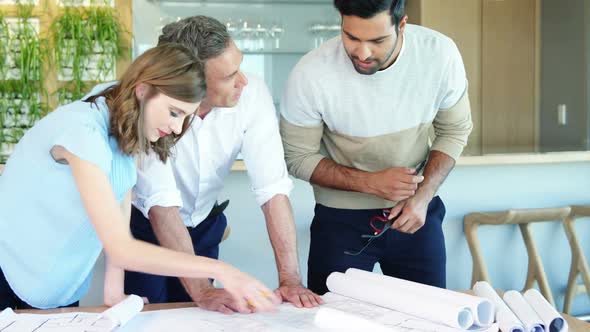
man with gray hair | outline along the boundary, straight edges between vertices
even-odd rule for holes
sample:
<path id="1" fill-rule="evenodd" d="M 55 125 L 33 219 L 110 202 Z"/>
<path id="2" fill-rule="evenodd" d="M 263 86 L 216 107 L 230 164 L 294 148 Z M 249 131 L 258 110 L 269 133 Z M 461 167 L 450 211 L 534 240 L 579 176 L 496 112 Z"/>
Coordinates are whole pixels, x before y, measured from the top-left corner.
<path id="1" fill-rule="evenodd" d="M 239 152 L 244 158 L 257 202 L 261 205 L 276 260 L 279 278 L 279 287 L 276 291 L 282 298 L 298 307 L 312 307 L 321 304 L 321 298 L 302 286 L 298 263 L 295 228 L 289 199 L 292 183 L 288 176 L 273 102 L 267 87 L 261 79 L 243 73 L 240 68 L 243 56 L 228 33 L 225 26 L 213 18 L 196 15 L 165 26 L 157 44 L 179 43 L 195 51 L 204 62 L 207 88 L 207 94 L 197 111 L 191 127 L 176 145 L 176 154 L 166 165 L 151 157 L 144 160 L 139 171 L 131 220 L 131 229 L 134 237 L 177 250 L 218 259 L 219 245 L 227 225 L 223 211 L 226 204 L 216 204 L 217 197 L 223 186 L 223 180 L 229 173 Z M 126 271 L 125 292 L 147 297 L 151 303 L 195 301 L 201 308 L 228 313 L 236 312 L 248 313 L 256 310 L 245 303 L 236 303 L 225 290 L 214 288 L 208 279 L 171 278 Z"/>

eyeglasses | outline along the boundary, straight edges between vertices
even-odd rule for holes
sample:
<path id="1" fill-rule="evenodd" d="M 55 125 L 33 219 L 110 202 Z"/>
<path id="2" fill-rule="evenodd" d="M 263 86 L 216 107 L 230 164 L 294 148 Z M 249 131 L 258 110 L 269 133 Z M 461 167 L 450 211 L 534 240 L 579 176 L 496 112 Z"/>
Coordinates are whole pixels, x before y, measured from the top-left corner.
<path id="1" fill-rule="evenodd" d="M 368 238 L 368 240 L 364 246 L 360 250 L 356 252 L 344 251 L 344 254 L 354 256 L 361 254 L 370 244 L 373 240 L 382 236 L 392 226 L 399 214 L 395 218 L 389 219 L 390 209 L 383 209 L 382 212 L 382 216 L 375 216 L 370 219 L 369 224 L 375 233 L 371 234 L 364 234 L 360 236 L 363 238 Z"/>
<path id="2" fill-rule="evenodd" d="M 368 238 L 368 240 L 364 246 L 360 250 L 356 252 L 344 251 L 344 254 L 354 256 L 361 254 L 370 244 L 373 240 L 382 236 L 387 230 L 391 228 L 396 219 L 401 215 L 402 211 L 401 211 L 394 217 L 390 219 L 390 213 L 391 209 L 382 209 L 382 216 L 375 216 L 370 219 L 369 225 L 375 233 L 371 234 L 364 234 L 360 236 L 363 238 Z M 427 160 L 423 160 L 422 162 L 418 164 L 415 168 L 415 175 L 419 174 L 426 165 Z"/>

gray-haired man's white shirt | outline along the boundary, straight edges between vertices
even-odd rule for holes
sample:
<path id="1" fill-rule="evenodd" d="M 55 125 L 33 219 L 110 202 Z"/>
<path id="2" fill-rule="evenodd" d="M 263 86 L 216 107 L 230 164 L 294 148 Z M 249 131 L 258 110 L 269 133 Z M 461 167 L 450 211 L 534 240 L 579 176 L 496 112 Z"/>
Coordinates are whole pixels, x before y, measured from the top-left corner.
<path id="1" fill-rule="evenodd" d="M 223 187 L 224 178 L 228 175 L 237 156 L 241 153 L 247 168 L 248 175 L 251 181 L 251 188 L 259 205 L 263 204 L 278 194 L 289 195 L 293 185 L 286 168 L 275 108 L 270 94 L 264 82 L 259 78 L 247 74 L 249 84 L 244 88 L 237 106 L 229 108 L 215 108 L 203 119 L 195 117 L 192 126 L 179 141 L 175 148 L 174 156 L 164 165 L 153 154 L 141 162 L 138 168 L 138 179 L 135 187 L 133 204 L 147 217 L 150 208 L 154 206 L 170 207 L 179 205 L 182 219 L 186 226 L 194 227 L 206 218 L 217 199 Z"/>

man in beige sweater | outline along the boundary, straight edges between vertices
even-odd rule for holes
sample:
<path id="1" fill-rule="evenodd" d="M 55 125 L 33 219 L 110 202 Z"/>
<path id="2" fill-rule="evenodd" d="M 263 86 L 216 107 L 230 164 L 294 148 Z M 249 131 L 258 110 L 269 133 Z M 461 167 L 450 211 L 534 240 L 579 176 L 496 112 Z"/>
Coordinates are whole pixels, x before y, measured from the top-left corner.
<path id="1" fill-rule="evenodd" d="M 436 192 L 454 166 L 465 145 L 472 127 L 465 69 L 459 52 L 453 41 L 440 33 L 421 27 L 407 24 L 403 0 L 358 1 L 350 0 L 335 0 L 335 5 L 342 15 L 342 35 L 328 41 L 302 58 L 290 75 L 281 105 L 281 132 L 289 173 L 313 184 L 316 203 L 315 216 L 311 226 L 311 240 L 308 264 L 308 287 L 321 295 L 327 291 L 325 280 L 332 271 L 344 271 L 350 267 L 371 270 L 378 261 L 384 274 L 442 287 L 446 284 L 446 260 L 444 238 L 441 225 L 446 209 Z M 367 242 L 362 234 L 380 234 L 383 223 L 375 219 L 372 228 L 369 221 L 377 217 L 395 220 L 390 231 L 377 238 L 359 254 L 351 255 L 344 252 L 358 252 Z M 428 158 L 423 174 L 416 174 L 416 165 Z M 434 127 L 435 139 L 431 142 L 429 132 Z"/>

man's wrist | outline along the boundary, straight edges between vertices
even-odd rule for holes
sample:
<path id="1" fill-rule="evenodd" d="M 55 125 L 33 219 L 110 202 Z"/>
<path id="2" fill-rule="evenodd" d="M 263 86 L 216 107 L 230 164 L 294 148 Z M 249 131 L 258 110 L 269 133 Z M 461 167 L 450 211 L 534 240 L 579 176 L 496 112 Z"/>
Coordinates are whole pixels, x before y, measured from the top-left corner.
<path id="1" fill-rule="evenodd" d="M 189 295 L 195 302 L 199 302 L 201 299 L 201 297 L 206 290 L 213 289 L 214 287 L 208 279 L 199 279 L 185 278 L 181 278 L 181 282 L 183 286 Z"/>
<path id="2" fill-rule="evenodd" d="M 436 192 L 436 191 L 431 189 L 431 188 L 425 186 L 421 186 L 423 187 L 418 188 L 414 196 L 416 198 L 427 203 L 428 203 L 433 199 Z"/>
<path id="3" fill-rule="evenodd" d="M 372 187 L 373 182 L 373 178 L 377 175 L 372 172 L 366 172 L 360 177 L 353 177 L 353 191 L 373 195 L 378 195 L 377 191 Z"/>
<path id="4" fill-rule="evenodd" d="M 301 285 L 302 281 L 300 275 L 297 273 L 279 273 L 279 286 L 297 285 Z"/>

